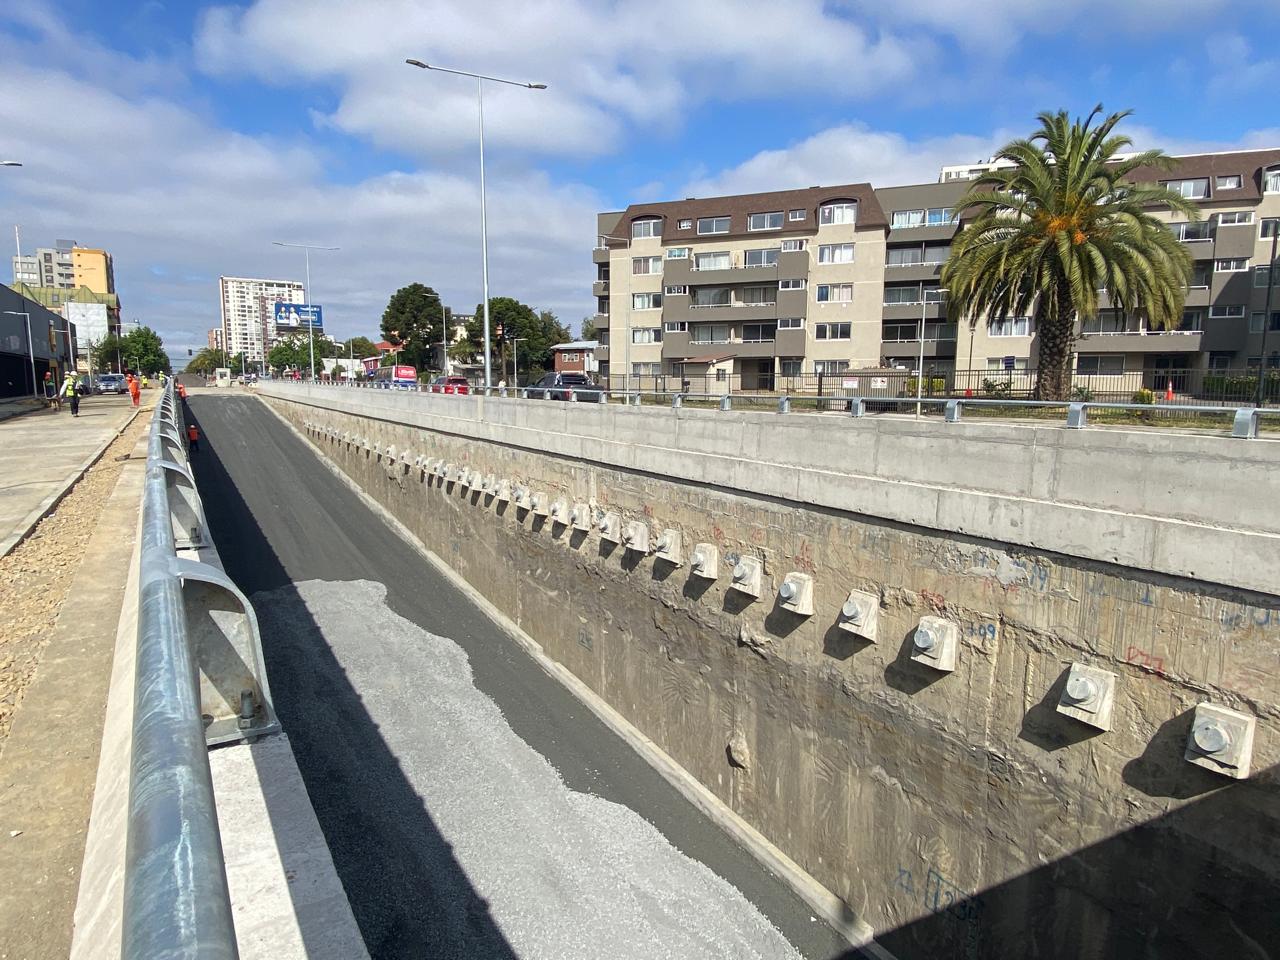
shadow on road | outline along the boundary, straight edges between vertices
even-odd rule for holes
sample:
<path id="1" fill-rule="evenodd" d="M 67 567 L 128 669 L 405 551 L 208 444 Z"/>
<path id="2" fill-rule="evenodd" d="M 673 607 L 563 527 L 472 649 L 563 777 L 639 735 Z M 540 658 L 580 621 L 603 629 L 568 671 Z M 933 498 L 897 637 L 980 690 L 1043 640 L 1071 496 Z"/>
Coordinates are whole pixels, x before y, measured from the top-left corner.
<path id="1" fill-rule="evenodd" d="M 240 490 L 254 488 L 255 458 L 245 456 L 242 428 L 223 399 L 192 398 L 187 416 L 206 440 L 191 460 L 211 530 L 227 573 L 247 595 L 280 589 L 288 615 L 303 619 L 294 639 L 283 640 L 264 630 L 264 656 L 277 712 L 290 739 L 306 787 L 364 940 L 374 960 L 414 957 L 514 959 L 516 955 L 491 916 L 487 903 L 474 888 L 362 705 L 362 701 L 293 587 L 293 581 Z M 304 939 L 309 935 L 305 915 L 298 916 Z M 319 535 L 314 548 L 324 548 Z"/>

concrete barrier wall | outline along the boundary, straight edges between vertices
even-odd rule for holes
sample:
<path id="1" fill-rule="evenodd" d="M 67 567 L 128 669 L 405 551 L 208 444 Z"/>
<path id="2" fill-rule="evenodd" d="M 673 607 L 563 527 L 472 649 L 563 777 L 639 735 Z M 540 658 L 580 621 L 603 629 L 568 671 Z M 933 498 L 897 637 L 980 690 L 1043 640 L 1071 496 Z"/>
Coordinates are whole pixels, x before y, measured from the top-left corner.
<path id="1" fill-rule="evenodd" d="M 626 718 L 845 902 L 899 956 L 1212 957 L 1280 942 L 1280 920 L 1272 905 L 1280 880 L 1279 830 L 1280 598 L 1251 588 L 1275 582 L 1276 444 L 1194 436 L 1040 427 L 638 409 L 294 387 L 262 388 L 271 406 L 310 436 L 318 449 Z M 560 497 L 682 532 L 686 554 L 697 541 L 719 546 L 722 575 L 713 582 L 514 509 L 454 484 L 442 485 L 412 466 L 416 456 L 438 457 Z M 1208 700 L 1258 717 L 1251 779 L 1232 781 L 1183 760 L 1193 709 Z M 1117 674 L 1113 729 L 1101 733 L 1054 710 L 1072 662 Z M 911 634 L 923 615 L 956 623 L 962 641 L 955 673 L 940 674 L 909 659 Z M 879 642 L 860 642 L 835 626 L 839 608 L 851 588 L 879 596 Z M 814 577 L 814 616 L 798 618 L 776 603 L 777 584 L 792 570 Z M 765 570 L 760 600 L 729 590 L 727 569 L 740 557 L 758 557 Z"/>

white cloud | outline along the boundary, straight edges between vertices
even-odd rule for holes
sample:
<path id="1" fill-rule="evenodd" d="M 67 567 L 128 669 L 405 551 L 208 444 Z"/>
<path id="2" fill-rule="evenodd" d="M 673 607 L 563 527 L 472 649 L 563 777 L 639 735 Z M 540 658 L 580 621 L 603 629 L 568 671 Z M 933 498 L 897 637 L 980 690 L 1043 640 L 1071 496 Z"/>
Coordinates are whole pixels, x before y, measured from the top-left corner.
<path id="1" fill-rule="evenodd" d="M 195 47 L 197 62 L 211 74 L 249 74 L 268 82 L 333 83 L 340 99 L 326 119 L 335 127 L 383 146 L 432 153 L 471 148 L 476 136 L 475 84 L 465 78 L 416 71 L 402 62 L 408 58 L 550 85 L 544 92 L 492 84 L 486 87 L 486 142 L 517 145 L 547 154 L 596 155 L 612 150 L 631 126 L 669 133 L 700 103 L 789 97 L 810 92 L 841 100 L 869 95 L 909 76 L 933 48 L 917 41 L 910 50 L 889 31 L 871 33 L 850 19 L 833 14 L 818 0 L 789 0 L 784 9 L 766 0 L 652 0 L 648 3 L 529 0 L 455 0 L 424 5 L 405 0 L 354 4 L 341 0 L 260 0 L 246 10 L 219 7 L 202 17 Z"/>
<path id="2" fill-rule="evenodd" d="M 1212 37 L 1205 43 L 1206 57 L 1213 68 L 1209 83 L 1209 92 L 1215 96 L 1265 95 L 1280 85 L 1280 59 L 1254 59 L 1251 46 L 1246 38 L 1237 33 L 1227 33 Z"/>

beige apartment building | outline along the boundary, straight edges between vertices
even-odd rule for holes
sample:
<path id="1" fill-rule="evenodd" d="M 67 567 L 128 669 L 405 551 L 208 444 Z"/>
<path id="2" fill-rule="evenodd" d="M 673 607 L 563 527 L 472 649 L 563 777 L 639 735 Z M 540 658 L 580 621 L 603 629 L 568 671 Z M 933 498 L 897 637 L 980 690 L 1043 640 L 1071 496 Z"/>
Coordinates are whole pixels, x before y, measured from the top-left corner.
<path id="1" fill-rule="evenodd" d="M 599 214 L 594 286 L 601 375 L 613 386 L 692 390 L 817 389 L 819 378 L 862 370 L 916 370 L 923 351 L 925 369 L 965 387 L 1036 365 L 1036 331 L 1030 317 L 1005 318 L 963 327 L 949 317 L 939 278 L 953 238 L 963 225 L 954 207 L 968 186 L 962 173 L 978 175 L 988 164 L 947 168 L 936 183 L 876 189 L 867 183 L 629 206 L 625 211 Z M 1190 373 L 1246 368 L 1262 361 L 1263 327 L 1269 326 L 1265 363 L 1280 367 L 1280 289 L 1275 292 L 1270 320 L 1264 317 L 1272 239 L 1280 222 L 1280 149 L 1180 157 L 1176 171 L 1144 171 L 1143 179 L 1163 181 L 1199 203 L 1205 217 L 1197 223 L 1181 223 L 1162 212 L 1197 264 L 1179 329 L 1148 330 L 1144 318 L 1107 311 L 1079 331 L 1075 367 L 1079 383 L 1125 390 L 1142 385 L 1183 389 Z"/>
<path id="2" fill-rule="evenodd" d="M 71 251 L 74 284 L 78 287 L 85 287 L 97 294 L 115 294 L 113 261 L 112 256 L 104 249 L 88 248 L 76 246 Z"/>

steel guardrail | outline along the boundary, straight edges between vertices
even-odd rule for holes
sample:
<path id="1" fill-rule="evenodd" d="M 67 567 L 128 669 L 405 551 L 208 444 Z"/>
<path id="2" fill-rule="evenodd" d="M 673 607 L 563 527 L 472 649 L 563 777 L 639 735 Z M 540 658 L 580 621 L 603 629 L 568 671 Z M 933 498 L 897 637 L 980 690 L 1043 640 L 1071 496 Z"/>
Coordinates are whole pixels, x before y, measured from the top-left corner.
<path id="1" fill-rule="evenodd" d="M 819 408 L 844 409 L 854 418 L 865 417 L 870 407 L 941 408 L 944 423 L 962 422 L 964 407 L 1022 410 L 1059 409 L 1065 412 L 1064 427 L 1075 430 L 1089 427 L 1089 411 L 1138 412 L 1170 419 L 1183 415 L 1220 416 L 1231 419 L 1230 436 L 1239 439 L 1257 439 L 1261 418 L 1280 417 L 1280 408 L 1235 404 L 1178 404 L 1157 402 L 1149 404 L 1096 401 L 1043 401 L 1012 399 L 954 397 L 891 397 L 843 394 L 697 393 L 678 391 L 640 391 L 554 387 L 473 387 L 468 395 L 431 392 L 420 385 L 416 388 L 390 388 L 439 396 L 481 396 L 508 399 L 563 399 L 572 402 L 590 398 L 590 402 L 617 402 L 630 406 L 666 406 L 679 410 L 689 400 L 715 404 L 718 411 L 733 411 L 735 401 L 755 406 L 772 405 L 778 414 L 790 414 L 794 402 L 817 404 Z M 360 381 L 337 382 L 281 379 L 266 382 L 334 388 L 380 388 Z"/>

